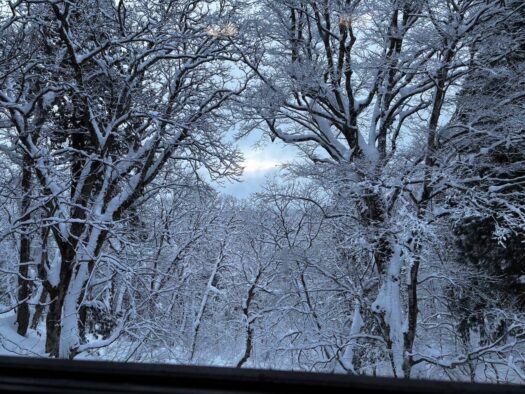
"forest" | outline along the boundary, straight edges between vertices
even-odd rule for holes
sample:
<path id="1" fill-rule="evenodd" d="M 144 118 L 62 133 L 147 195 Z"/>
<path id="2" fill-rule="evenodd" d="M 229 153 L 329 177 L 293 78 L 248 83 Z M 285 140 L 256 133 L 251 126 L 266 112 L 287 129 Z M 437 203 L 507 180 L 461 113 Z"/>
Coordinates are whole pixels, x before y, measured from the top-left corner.
<path id="1" fill-rule="evenodd" d="M 521 0 L 0 0 L 0 355 L 238 367 L 474 382 L 525 383 L 525 2 Z M 238 145 L 249 138 L 267 149 L 285 149 L 278 171 L 247 197 L 224 193 L 223 185 L 242 183 L 246 154 Z"/>

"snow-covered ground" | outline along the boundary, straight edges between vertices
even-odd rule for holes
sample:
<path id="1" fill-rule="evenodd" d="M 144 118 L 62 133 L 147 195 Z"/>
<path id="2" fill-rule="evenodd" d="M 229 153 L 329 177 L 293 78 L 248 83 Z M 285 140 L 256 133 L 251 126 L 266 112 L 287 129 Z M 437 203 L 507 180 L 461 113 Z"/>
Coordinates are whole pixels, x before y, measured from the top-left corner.
<path id="1" fill-rule="evenodd" d="M 26 338 L 17 334 L 15 324 L 16 316 L 13 311 L 4 314 L 0 315 L 0 355 L 5 356 L 30 356 L 45 357 L 45 338 L 33 330 L 29 330 Z"/>

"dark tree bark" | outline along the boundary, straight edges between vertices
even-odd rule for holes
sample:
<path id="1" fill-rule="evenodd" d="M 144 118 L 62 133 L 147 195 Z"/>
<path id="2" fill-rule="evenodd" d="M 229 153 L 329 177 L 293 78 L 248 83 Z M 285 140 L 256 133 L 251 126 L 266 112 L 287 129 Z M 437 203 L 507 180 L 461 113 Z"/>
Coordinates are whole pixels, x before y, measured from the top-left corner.
<path id="1" fill-rule="evenodd" d="M 30 319 L 30 311 L 28 301 L 31 294 L 31 282 L 29 279 L 29 265 L 31 261 L 31 239 L 28 233 L 27 225 L 23 225 L 20 240 L 19 263 L 18 288 L 17 329 L 17 333 L 22 336 L 26 336 L 29 325 Z M 30 204 L 31 176 L 30 157 L 24 153 L 22 168 L 22 173 L 21 186 L 22 190 L 21 213 L 21 221 L 24 223 L 30 219 L 30 215 L 28 211 Z"/>
<path id="2" fill-rule="evenodd" d="M 260 270 L 251 286 L 248 292 L 245 307 L 244 305 L 243 312 L 244 318 L 246 322 L 246 334 L 245 349 L 244 353 L 242 357 L 237 364 L 237 368 L 241 368 L 248 360 L 252 354 L 254 330 L 253 325 L 255 319 L 251 319 L 250 307 L 254 299 L 255 295 L 255 291 L 262 273 Z"/>

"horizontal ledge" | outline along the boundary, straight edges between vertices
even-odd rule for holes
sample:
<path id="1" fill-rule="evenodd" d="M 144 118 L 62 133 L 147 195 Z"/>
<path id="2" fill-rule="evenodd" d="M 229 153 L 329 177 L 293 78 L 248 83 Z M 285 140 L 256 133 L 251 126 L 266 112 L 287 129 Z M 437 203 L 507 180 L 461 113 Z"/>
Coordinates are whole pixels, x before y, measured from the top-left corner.
<path id="1" fill-rule="evenodd" d="M 17 392 L 58 393 L 72 392 L 79 393 L 199 393 L 292 393 L 306 391 L 324 394 L 343 392 L 347 394 L 358 393 L 397 393 L 426 394 L 463 393 L 512 394 L 525 392 L 524 386 L 477 384 L 368 377 L 331 374 L 243 369 L 152 364 L 124 363 L 29 358 L 17 357 L 0 357 L 0 393 Z"/>

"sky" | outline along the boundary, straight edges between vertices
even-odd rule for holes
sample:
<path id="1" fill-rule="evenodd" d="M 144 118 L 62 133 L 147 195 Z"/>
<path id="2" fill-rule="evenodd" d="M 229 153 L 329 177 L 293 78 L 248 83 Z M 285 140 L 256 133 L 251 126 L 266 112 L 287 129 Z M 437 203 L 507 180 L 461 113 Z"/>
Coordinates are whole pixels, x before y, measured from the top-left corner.
<path id="1" fill-rule="evenodd" d="M 271 142 L 267 139 L 258 144 L 261 140 L 261 135 L 255 132 L 250 135 L 238 141 L 237 145 L 243 154 L 245 159 L 242 165 L 245 169 L 239 182 L 226 182 L 214 186 L 222 193 L 239 198 L 248 198 L 250 194 L 258 192 L 262 190 L 266 180 L 279 177 L 280 166 L 297 158 L 297 148 L 283 143 L 278 140 Z"/>

